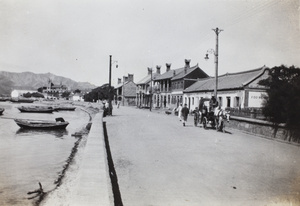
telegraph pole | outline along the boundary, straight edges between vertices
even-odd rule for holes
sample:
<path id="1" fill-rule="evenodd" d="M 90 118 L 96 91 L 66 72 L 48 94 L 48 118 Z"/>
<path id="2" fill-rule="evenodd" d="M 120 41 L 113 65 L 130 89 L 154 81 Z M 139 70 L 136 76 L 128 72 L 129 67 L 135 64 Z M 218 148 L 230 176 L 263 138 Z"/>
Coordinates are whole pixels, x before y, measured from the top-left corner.
<path id="1" fill-rule="evenodd" d="M 218 37 L 220 32 L 222 31 L 224 30 L 222 30 L 217 27 L 216 29 L 211 29 L 215 32 L 216 36 L 216 41 L 215 56 L 215 78 L 216 82 L 215 83 L 215 87 L 214 94 L 216 99 L 217 99 L 217 95 L 218 81 Z"/>
<path id="2" fill-rule="evenodd" d="M 111 100 L 112 102 L 111 97 L 111 75 L 112 59 L 112 55 L 109 55 L 109 92 L 108 94 L 109 102 L 108 115 L 112 115 L 112 104 Z"/>

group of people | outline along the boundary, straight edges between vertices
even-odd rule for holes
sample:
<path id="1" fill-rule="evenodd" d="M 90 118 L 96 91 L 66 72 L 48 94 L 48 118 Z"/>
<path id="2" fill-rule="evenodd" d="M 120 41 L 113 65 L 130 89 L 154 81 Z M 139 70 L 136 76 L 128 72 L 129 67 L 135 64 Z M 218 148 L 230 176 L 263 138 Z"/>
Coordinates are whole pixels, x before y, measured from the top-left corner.
<path id="1" fill-rule="evenodd" d="M 182 104 L 180 104 L 177 109 L 178 113 L 178 117 L 180 121 L 182 121 L 184 127 L 186 124 L 189 112 L 189 109 L 187 108 L 187 104 L 184 104 L 184 107 L 182 107 Z M 215 110 L 218 106 L 218 102 L 214 96 L 215 95 L 213 95 L 210 100 L 209 105 L 209 110 L 210 112 L 214 112 Z M 196 107 L 195 110 L 195 112 L 202 113 L 198 110 L 201 108 Z"/>

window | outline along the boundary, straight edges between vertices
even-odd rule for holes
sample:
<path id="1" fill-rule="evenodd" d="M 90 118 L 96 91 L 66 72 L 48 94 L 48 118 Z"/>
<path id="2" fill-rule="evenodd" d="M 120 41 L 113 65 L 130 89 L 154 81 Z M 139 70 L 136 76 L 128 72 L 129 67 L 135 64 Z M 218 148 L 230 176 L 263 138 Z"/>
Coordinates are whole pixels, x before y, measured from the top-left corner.
<path id="1" fill-rule="evenodd" d="M 192 105 L 194 105 L 194 97 L 192 97 Z"/>
<path id="2" fill-rule="evenodd" d="M 230 97 L 226 97 L 227 101 L 227 105 L 225 106 L 230 107 L 231 103 L 231 98 Z"/>
<path id="3" fill-rule="evenodd" d="M 235 97 L 235 107 L 239 107 L 240 105 L 240 97 Z"/>
<path id="4" fill-rule="evenodd" d="M 219 105 L 221 108 L 223 106 L 222 97 L 219 96 L 218 98 L 219 100 L 218 99 Z"/>

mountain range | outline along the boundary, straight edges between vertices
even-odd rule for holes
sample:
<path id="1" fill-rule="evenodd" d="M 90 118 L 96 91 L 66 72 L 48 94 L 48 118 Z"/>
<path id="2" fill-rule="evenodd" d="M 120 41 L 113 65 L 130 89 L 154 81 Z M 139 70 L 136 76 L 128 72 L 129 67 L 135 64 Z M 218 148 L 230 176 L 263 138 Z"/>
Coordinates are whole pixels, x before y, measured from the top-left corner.
<path id="1" fill-rule="evenodd" d="M 77 82 L 71 79 L 60 76 L 55 75 L 51 73 L 38 74 L 30 72 L 15 73 L 15 72 L 0 71 L 0 94 L 10 94 L 12 90 L 17 89 L 32 90 L 36 90 L 41 87 L 47 86 L 49 80 L 51 80 L 53 84 L 58 85 L 60 84 L 65 85 L 73 91 L 74 90 L 78 89 L 82 91 L 87 91 L 96 88 L 96 86 L 87 82 Z"/>

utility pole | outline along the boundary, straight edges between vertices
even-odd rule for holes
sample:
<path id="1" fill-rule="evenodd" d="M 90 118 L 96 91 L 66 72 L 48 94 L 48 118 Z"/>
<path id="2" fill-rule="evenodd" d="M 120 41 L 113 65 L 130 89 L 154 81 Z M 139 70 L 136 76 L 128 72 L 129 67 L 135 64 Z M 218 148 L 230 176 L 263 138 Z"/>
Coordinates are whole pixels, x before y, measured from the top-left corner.
<path id="1" fill-rule="evenodd" d="M 217 95 L 218 81 L 218 37 L 220 32 L 222 31 L 224 30 L 222 30 L 217 27 L 216 29 L 212 29 L 216 34 L 216 41 L 215 56 L 215 78 L 216 82 L 215 83 L 215 87 L 214 94 L 216 99 L 217 99 Z"/>
<path id="2" fill-rule="evenodd" d="M 112 115 L 112 106 L 111 91 L 111 75 L 112 59 L 112 55 L 109 55 L 109 87 L 108 92 L 109 90 L 108 94 L 109 102 L 108 115 Z"/>
<path id="3" fill-rule="evenodd" d="M 152 71 L 153 73 L 152 67 L 151 69 L 151 75 L 150 84 L 150 88 L 151 90 L 149 90 L 150 92 L 150 112 L 152 110 Z"/>

